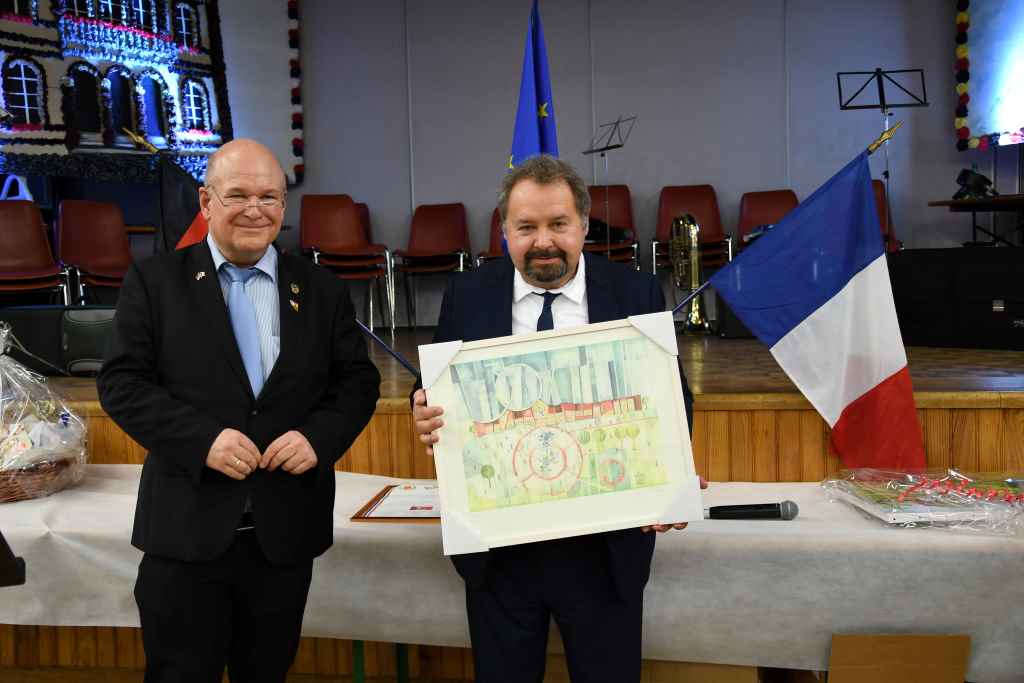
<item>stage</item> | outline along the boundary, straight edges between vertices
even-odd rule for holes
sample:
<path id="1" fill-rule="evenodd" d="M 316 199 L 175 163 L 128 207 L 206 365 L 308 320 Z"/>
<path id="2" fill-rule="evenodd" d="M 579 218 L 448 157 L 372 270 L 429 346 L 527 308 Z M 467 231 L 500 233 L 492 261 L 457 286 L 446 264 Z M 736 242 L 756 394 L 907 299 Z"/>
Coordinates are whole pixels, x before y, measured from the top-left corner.
<path id="1" fill-rule="evenodd" d="M 766 348 L 756 341 L 680 336 L 681 361 L 694 394 L 693 450 L 698 471 L 712 482 L 815 482 L 840 470 L 840 462 L 829 451 L 829 428 L 776 365 Z M 919 348 L 908 348 L 909 364 L 929 465 L 975 471 L 1009 470 L 1024 473 L 1024 352 Z M 139 631 L 133 628 L 0 625 L 0 680 L 23 680 L 28 671 L 55 666 L 68 674 L 51 680 L 73 680 L 81 669 L 103 670 L 107 680 L 135 680 L 142 661 Z M 371 345 L 370 353 L 382 374 L 382 396 L 371 422 L 337 466 L 340 471 L 406 478 L 433 478 L 433 464 L 412 432 L 409 395 L 415 379 L 384 351 Z M 368 677 L 392 677 L 404 670 L 414 679 L 472 681 L 472 663 L 467 649 L 424 645 L 395 650 L 391 644 L 304 637 L 293 671 L 320 680 L 353 675 L 360 664 Z M 73 406 L 88 418 L 90 462 L 100 464 L 142 464 L 146 453 L 102 412 L 92 379 L 55 379 L 52 384 L 65 390 Z M 652 662 L 657 671 L 649 681 L 679 680 L 760 681 L 758 667 Z M 417 344 L 430 342 L 432 329 L 397 331 L 396 349 L 417 366 Z M 552 654 L 553 681 L 564 668 L 564 660 Z M 5 679 L 7 670 L 16 678 Z"/>
<path id="2" fill-rule="evenodd" d="M 680 335 L 678 340 L 682 364 L 694 396 L 693 446 L 698 472 L 713 481 L 816 481 L 839 470 L 839 462 L 828 450 L 828 427 L 776 364 L 767 349 L 757 340 Z M 971 471 L 1024 470 L 1024 352 L 910 347 L 907 355 L 930 466 L 956 467 Z M 433 465 L 412 433 L 409 399 L 415 378 L 383 350 L 371 343 L 370 355 L 382 374 L 381 396 L 373 420 L 338 466 L 343 471 L 401 477 L 432 478 Z M 75 406 L 90 418 L 90 462 L 105 464 L 142 463 L 143 449 L 126 437 L 101 410 L 92 379 L 56 379 L 54 384 L 65 389 Z M 422 327 L 416 331 L 399 329 L 393 346 L 414 365 L 418 366 L 417 345 L 430 342 L 434 330 Z"/>

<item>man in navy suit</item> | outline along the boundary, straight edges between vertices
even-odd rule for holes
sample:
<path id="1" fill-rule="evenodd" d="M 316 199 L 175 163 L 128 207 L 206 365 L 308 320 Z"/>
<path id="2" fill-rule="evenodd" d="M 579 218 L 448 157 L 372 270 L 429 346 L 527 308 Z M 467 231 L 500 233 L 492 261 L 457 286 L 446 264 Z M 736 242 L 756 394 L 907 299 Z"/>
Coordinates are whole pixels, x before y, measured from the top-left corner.
<path id="1" fill-rule="evenodd" d="M 655 537 L 651 531 L 685 528 L 685 523 L 634 529 L 500 548 L 484 553 L 453 556 L 453 562 L 466 583 L 466 601 L 478 683 L 543 681 L 549 621 L 554 617 L 562 636 L 573 683 L 593 681 L 627 683 L 640 680 L 643 591 L 649 577 Z M 467 341 L 615 320 L 665 310 L 663 292 L 654 277 L 582 252 L 591 202 L 585 183 L 569 164 L 543 154 L 523 162 L 505 177 L 498 202 L 510 258 L 493 260 L 477 270 L 452 278 L 445 293 L 434 342 Z M 430 456 L 442 421 L 443 407 L 427 406 L 422 388 L 412 395 L 415 427 Z M 692 395 L 683 377 L 687 420 L 692 425 Z"/>
<path id="2" fill-rule="evenodd" d="M 97 382 L 105 411 L 148 451 L 141 477 L 132 541 L 144 553 L 135 587 L 146 657 L 146 681 L 220 682 L 226 664 L 232 681 L 283 681 L 297 649 L 314 559 L 333 542 L 334 464 L 371 419 L 379 392 L 379 373 L 369 359 L 344 282 L 299 256 L 278 252 L 272 243 L 280 230 L 285 205 L 286 177 L 270 150 L 252 140 L 234 140 L 211 156 L 199 203 L 211 230 L 206 240 L 185 249 L 156 256 L 129 269 L 121 291 L 110 350 Z"/>

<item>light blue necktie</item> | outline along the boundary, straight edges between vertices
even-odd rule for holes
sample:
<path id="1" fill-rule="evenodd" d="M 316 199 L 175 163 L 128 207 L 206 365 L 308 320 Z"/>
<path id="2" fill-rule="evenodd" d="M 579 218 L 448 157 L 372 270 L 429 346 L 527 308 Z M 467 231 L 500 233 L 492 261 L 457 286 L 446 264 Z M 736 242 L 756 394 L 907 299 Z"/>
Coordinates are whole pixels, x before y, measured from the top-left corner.
<path id="1" fill-rule="evenodd" d="M 245 283 L 258 272 L 254 268 L 240 269 L 233 265 L 226 263 L 222 267 L 231 281 L 227 298 L 227 303 L 236 342 L 255 397 L 259 395 L 264 382 L 258 331 L 255 308 L 251 300 L 245 291 Z"/>

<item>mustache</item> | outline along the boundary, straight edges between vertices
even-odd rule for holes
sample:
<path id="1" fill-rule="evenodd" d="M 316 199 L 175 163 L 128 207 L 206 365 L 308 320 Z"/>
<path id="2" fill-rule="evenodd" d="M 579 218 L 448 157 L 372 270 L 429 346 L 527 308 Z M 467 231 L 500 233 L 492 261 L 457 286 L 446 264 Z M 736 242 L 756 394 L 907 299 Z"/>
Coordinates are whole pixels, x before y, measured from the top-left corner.
<path id="1" fill-rule="evenodd" d="M 528 261 L 533 259 L 550 258 L 558 258 L 564 261 L 567 260 L 566 252 L 560 249 L 556 248 L 555 249 L 545 250 L 531 250 L 526 253 L 525 258 Z"/>

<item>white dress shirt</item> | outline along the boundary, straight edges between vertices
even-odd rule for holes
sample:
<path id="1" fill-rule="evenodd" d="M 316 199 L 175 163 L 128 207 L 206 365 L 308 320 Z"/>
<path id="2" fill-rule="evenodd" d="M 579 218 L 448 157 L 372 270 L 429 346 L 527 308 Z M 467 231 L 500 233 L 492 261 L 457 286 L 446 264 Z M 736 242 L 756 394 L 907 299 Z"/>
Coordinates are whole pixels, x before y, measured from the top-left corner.
<path id="1" fill-rule="evenodd" d="M 517 335 L 536 331 L 538 319 L 543 309 L 543 297 L 539 295 L 548 291 L 562 294 L 552 301 L 553 329 L 562 329 L 589 324 L 589 317 L 586 290 L 585 260 L 581 253 L 576 275 L 560 289 L 547 290 L 528 284 L 519 271 L 515 269 L 512 314 L 513 321 L 512 334 Z"/>

